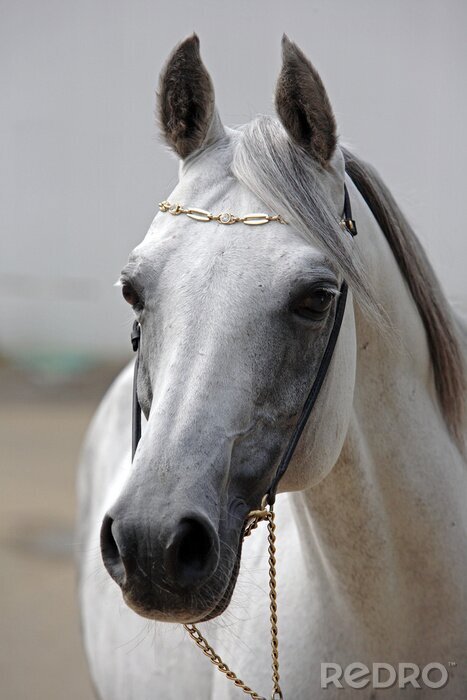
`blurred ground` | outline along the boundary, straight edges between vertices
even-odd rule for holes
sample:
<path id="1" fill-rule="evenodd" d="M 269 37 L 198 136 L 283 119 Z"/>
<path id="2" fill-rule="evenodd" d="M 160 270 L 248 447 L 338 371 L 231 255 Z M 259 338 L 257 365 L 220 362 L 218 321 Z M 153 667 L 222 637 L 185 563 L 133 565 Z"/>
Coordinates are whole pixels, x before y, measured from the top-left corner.
<path id="1" fill-rule="evenodd" d="M 0 364 L 0 631 L 0 700 L 93 700 L 81 643 L 75 588 L 75 574 L 73 558 L 74 490 L 76 464 L 83 435 L 101 396 L 118 370 L 118 366 L 106 366 L 75 375 L 72 379 L 42 371 L 20 370 Z"/>

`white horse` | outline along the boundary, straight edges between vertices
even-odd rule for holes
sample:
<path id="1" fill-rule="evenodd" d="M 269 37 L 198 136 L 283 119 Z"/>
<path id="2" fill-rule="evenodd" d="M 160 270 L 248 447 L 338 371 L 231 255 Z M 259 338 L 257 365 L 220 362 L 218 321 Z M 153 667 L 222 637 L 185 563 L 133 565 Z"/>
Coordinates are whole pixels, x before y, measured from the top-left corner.
<path id="1" fill-rule="evenodd" d="M 326 380 L 281 487 L 277 502 L 279 633 L 282 690 L 286 699 L 377 698 L 466 698 L 467 681 L 467 491 L 463 416 L 465 385 L 460 330 L 420 246 L 384 185 L 370 168 L 338 146 L 333 114 L 321 80 L 301 51 L 285 37 L 276 101 L 279 120 L 262 117 L 238 130 L 223 128 L 215 108 L 212 83 L 199 55 L 199 42 L 195 35 L 176 47 L 161 76 L 159 104 L 162 133 L 181 158 L 180 181 L 168 200 L 189 207 L 241 216 L 259 211 L 284 217 L 263 226 L 227 225 L 159 212 L 143 242 L 133 251 L 121 277 L 123 296 L 133 307 L 142 329 L 137 391 L 147 421 L 132 465 L 130 456 L 132 366 L 123 371 L 103 401 L 88 435 L 79 475 L 80 595 L 85 646 L 96 690 L 102 700 L 220 700 L 245 696 L 198 651 L 181 624 L 214 618 L 200 627 L 216 650 L 242 679 L 265 697 L 271 692 L 266 530 L 263 525 L 244 543 L 240 572 L 241 534 L 245 517 L 266 491 L 318 368 L 331 325 L 342 279 L 350 290 L 341 332 Z M 346 182 L 359 232 L 354 239 L 339 226 Z"/>

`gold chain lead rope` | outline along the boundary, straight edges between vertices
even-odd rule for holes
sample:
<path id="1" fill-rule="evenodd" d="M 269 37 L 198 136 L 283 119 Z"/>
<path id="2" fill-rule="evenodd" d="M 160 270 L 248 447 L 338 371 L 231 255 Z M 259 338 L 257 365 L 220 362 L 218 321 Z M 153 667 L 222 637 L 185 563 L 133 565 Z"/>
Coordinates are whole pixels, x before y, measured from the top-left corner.
<path id="1" fill-rule="evenodd" d="M 262 510 L 252 511 L 249 515 L 243 538 L 248 537 L 261 521 L 267 520 L 268 526 L 268 546 L 270 616 L 271 632 L 271 650 L 273 687 L 271 696 L 271 700 L 283 700 L 283 695 L 280 687 L 278 638 L 277 615 L 276 553 L 275 514 L 272 506 L 269 506 L 269 510 L 265 508 Z M 202 635 L 195 625 L 187 623 L 184 627 L 199 648 L 222 673 L 247 695 L 254 700 L 266 700 L 248 686 L 227 666 Z"/>

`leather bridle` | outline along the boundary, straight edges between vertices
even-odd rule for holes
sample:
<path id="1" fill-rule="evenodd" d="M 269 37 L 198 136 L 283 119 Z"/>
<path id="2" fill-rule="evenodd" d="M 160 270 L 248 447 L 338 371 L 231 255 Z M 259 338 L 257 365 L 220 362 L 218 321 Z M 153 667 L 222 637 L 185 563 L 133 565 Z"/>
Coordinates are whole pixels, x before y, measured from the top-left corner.
<path id="1" fill-rule="evenodd" d="M 274 505 L 278 486 L 291 461 L 300 438 L 316 402 L 328 371 L 337 342 L 345 310 L 348 289 L 345 279 L 341 285 L 336 305 L 333 325 L 316 375 L 301 412 L 281 459 L 271 484 L 267 492 L 267 504 Z M 141 410 L 137 393 L 137 379 L 139 364 L 139 351 L 141 331 L 139 322 L 135 319 L 131 333 L 131 345 L 136 354 L 134 370 L 132 407 L 132 462 L 141 437 Z M 357 230 L 355 222 L 352 217 L 352 212 L 349 194 L 346 185 L 344 185 L 344 207 L 341 222 L 342 228 L 353 236 L 357 236 Z"/>
<path id="2" fill-rule="evenodd" d="M 292 459 L 301 436 L 317 400 L 331 363 L 339 335 L 345 311 L 348 289 L 345 279 L 341 284 L 336 304 L 333 323 L 315 378 L 268 490 L 263 499 L 260 509 L 249 513 L 243 528 L 242 537 L 248 536 L 256 527 L 260 521 L 268 521 L 269 598 L 270 604 L 272 676 L 273 687 L 271 700 L 283 700 L 283 694 L 280 686 L 277 617 L 275 523 L 274 505 L 279 482 L 286 472 Z M 174 215 L 185 214 L 198 221 L 215 221 L 228 225 L 238 222 L 253 225 L 262 224 L 272 221 L 286 222 L 280 217 L 256 214 L 239 217 L 224 214 L 214 215 L 200 209 L 186 209 L 178 205 L 171 205 L 168 201 L 160 204 L 161 211 L 168 211 Z M 253 700 L 265 700 L 237 677 L 209 644 L 194 624 L 184 624 L 185 629 L 200 649 L 222 673 Z M 141 330 L 139 322 L 135 320 L 131 334 L 132 349 L 137 353 L 134 369 L 132 411 L 132 462 L 141 437 L 141 409 L 137 392 L 137 384 Z M 353 236 L 357 235 L 357 228 L 352 216 L 351 204 L 347 188 L 344 183 L 344 211 L 340 222 L 342 229 Z"/>

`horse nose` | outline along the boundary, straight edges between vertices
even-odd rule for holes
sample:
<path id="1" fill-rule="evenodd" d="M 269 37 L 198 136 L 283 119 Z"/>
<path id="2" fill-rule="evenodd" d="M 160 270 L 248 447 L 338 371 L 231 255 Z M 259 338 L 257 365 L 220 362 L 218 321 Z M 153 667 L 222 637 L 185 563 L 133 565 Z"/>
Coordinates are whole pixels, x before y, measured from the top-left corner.
<path id="1" fill-rule="evenodd" d="M 219 557 L 219 538 L 211 524 L 206 520 L 199 517 L 192 516 L 182 518 L 171 534 L 167 542 L 164 554 L 165 569 L 173 584 L 181 588 L 195 588 L 206 582 L 217 568 Z"/>
<path id="2" fill-rule="evenodd" d="M 206 581 L 217 568 L 219 557 L 219 537 L 208 520 L 200 516 L 183 517 L 165 536 L 161 534 L 159 541 L 161 549 L 155 544 L 156 551 L 150 555 L 143 543 L 148 541 L 137 528 L 116 520 L 107 513 L 102 522 L 100 540 L 103 562 L 110 576 L 121 586 L 132 583 L 149 565 L 151 572 L 146 572 L 150 579 L 157 576 L 158 566 L 154 568 L 155 558 L 163 565 L 165 581 L 170 583 L 174 589 L 196 588 Z"/>

